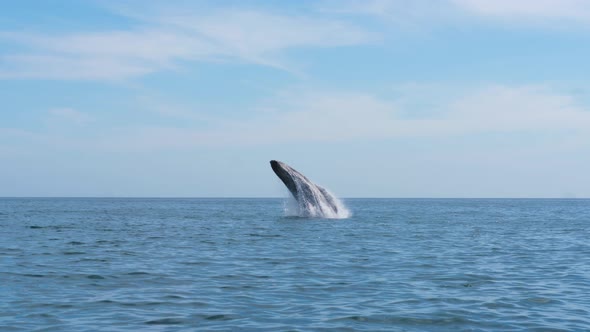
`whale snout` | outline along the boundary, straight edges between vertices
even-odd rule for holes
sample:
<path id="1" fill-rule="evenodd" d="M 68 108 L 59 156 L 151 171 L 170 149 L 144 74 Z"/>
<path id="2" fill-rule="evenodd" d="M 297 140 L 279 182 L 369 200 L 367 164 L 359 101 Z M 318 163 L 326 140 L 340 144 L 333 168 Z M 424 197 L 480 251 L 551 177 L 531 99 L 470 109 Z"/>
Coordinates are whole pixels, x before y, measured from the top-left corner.
<path id="1" fill-rule="evenodd" d="M 290 168 L 285 164 L 279 161 L 275 160 L 270 160 L 271 167 L 274 172 L 283 182 L 287 187 L 293 194 L 295 197 L 296 187 L 293 178 L 292 174 L 286 169 Z"/>
<path id="2" fill-rule="evenodd" d="M 275 173 L 282 168 L 280 165 L 281 164 L 280 162 L 275 160 L 272 160 L 270 161 L 271 167 L 275 172 Z"/>

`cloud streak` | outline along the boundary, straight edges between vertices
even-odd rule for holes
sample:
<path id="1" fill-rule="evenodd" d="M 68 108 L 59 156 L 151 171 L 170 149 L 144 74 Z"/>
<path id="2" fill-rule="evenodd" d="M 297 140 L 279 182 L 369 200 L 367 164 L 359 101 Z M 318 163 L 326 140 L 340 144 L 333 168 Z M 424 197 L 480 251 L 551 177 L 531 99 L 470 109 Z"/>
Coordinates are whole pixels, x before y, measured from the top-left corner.
<path id="1" fill-rule="evenodd" d="M 170 5 L 157 9 L 142 4 L 142 10 L 112 10 L 128 21 L 130 27 L 125 29 L 74 33 L 16 32 L 0 31 L 0 42 L 17 47 L 0 54 L 0 79 L 35 79 L 115 81 L 144 76 L 161 71 L 182 68 L 184 62 L 235 62 L 265 66 L 296 73 L 297 63 L 289 59 L 289 51 L 296 49 L 323 48 L 364 45 L 378 42 L 387 38 L 388 33 L 400 33 L 390 27 L 386 30 L 372 31 L 371 24 L 363 24 L 355 19 L 371 17 L 398 23 L 407 27 L 421 27 L 425 24 L 439 24 L 443 22 L 467 22 L 465 18 L 487 19 L 529 24 L 550 23 L 556 20 L 569 23 L 590 23 L 590 2 L 583 0 L 525 0 L 519 1 L 497 0 L 456 0 L 434 1 L 418 0 L 410 2 L 397 0 L 369 0 L 365 1 L 324 1 L 295 14 L 272 11 L 234 8 L 204 9 L 174 7 Z"/>
<path id="2" fill-rule="evenodd" d="M 531 19 L 535 20 L 552 19 L 576 20 L 590 22 L 590 2 L 583 0 L 522 0 L 518 1 L 502 0 L 451 0 L 455 5 L 472 13 L 477 15 L 489 17 L 511 19 Z"/>
<path id="3" fill-rule="evenodd" d="M 590 126 L 590 111 L 578 105 L 571 96 L 557 93 L 544 86 L 507 86 L 497 85 L 477 89 L 449 101 L 443 105 L 439 105 L 435 114 L 408 116 L 408 111 L 394 100 L 384 100 L 368 94 L 304 92 L 283 95 L 269 105 L 264 105 L 264 111 L 252 112 L 250 118 L 240 121 L 225 121 L 212 128 L 200 130 L 183 128 L 138 126 L 119 130 L 98 143 L 101 149 L 188 148 L 203 146 L 246 146 L 301 143 L 342 142 L 362 140 L 381 140 L 405 138 L 422 138 L 435 139 L 441 137 L 466 136 L 482 134 L 500 134 L 518 133 L 535 134 L 582 135 Z M 428 98 L 428 90 L 416 94 L 416 98 Z"/>
<path id="4" fill-rule="evenodd" d="M 293 48 L 350 46 L 370 42 L 374 37 L 362 29 L 350 24 L 333 19 L 286 15 L 263 11 L 230 9 L 207 14 L 171 12 L 128 18 L 136 23 L 134 27 L 124 30 L 98 31 L 87 33 L 53 34 L 36 33 L 30 34 L 5 32 L 0 35 L 0 40 L 24 46 L 26 51 L 12 52 L 0 57 L 0 79 L 25 78 L 80 80 L 117 80 L 140 76 L 163 70 L 179 67 L 180 61 L 226 61 L 241 62 L 290 70 L 288 63 L 283 60 L 287 51 Z"/>
<path id="5" fill-rule="evenodd" d="M 87 114 L 72 108 L 55 108 L 48 111 L 50 116 L 50 120 L 54 121 L 65 122 L 69 122 L 77 124 L 85 124 L 94 120 L 89 114 Z"/>
<path id="6" fill-rule="evenodd" d="M 507 0 L 443 0 L 439 1 L 423 0 L 408 1 L 398 0 L 361 0 L 333 1 L 327 0 L 320 6 L 320 10 L 330 13 L 357 16 L 370 16 L 408 26 L 418 26 L 425 24 L 454 22 L 468 17 L 492 19 L 520 23 L 535 24 L 552 22 L 558 20 L 570 23 L 590 23 L 590 3 L 585 0 L 521 0 L 517 1 Z"/>
<path id="7" fill-rule="evenodd" d="M 413 113 L 415 109 L 408 105 L 414 100 L 437 98 L 438 89 L 430 85 L 414 85 L 402 98 L 386 99 L 365 93 L 325 92 L 301 89 L 278 95 L 270 101 L 248 110 L 247 116 L 235 121 L 209 115 L 206 120 L 209 125 L 198 128 L 189 125 L 175 126 L 148 125 L 139 121 L 132 125 L 109 128 L 99 127 L 87 128 L 82 136 L 77 130 L 83 125 L 94 119 L 84 112 L 68 108 L 53 109 L 48 111 L 50 124 L 59 126 L 64 130 L 28 131 L 0 127 L 0 136 L 12 137 L 6 141 L 19 141 L 37 145 L 50 144 L 64 148 L 105 151 L 126 151 L 183 150 L 204 147 L 246 147 L 288 144 L 342 143 L 360 141 L 379 141 L 397 139 L 418 139 L 434 140 L 452 137 L 468 137 L 481 134 L 502 135 L 508 134 L 549 135 L 582 143 L 588 140 L 587 128 L 590 128 L 590 110 L 582 106 L 570 95 L 557 92 L 549 87 L 537 85 L 514 86 L 496 85 L 467 89 L 462 94 L 454 91 L 453 96 L 443 99 L 427 113 Z M 190 107 L 183 107 L 181 112 L 157 112 L 164 118 L 205 120 L 197 115 L 191 116 Z M 165 105 L 159 103 L 158 108 L 166 109 Z"/>

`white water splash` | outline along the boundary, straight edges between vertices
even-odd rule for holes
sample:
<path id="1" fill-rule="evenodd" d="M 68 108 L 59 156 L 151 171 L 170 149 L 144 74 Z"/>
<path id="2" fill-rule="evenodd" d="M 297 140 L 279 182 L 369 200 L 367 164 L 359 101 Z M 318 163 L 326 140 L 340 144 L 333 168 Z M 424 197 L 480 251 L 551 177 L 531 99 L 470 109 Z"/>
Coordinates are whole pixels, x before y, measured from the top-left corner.
<path id="1" fill-rule="evenodd" d="M 284 215 L 287 217 L 296 217 L 300 216 L 299 207 L 298 203 L 292 195 L 288 193 L 288 191 L 287 190 L 286 196 L 283 202 L 283 207 Z"/>
<path id="2" fill-rule="evenodd" d="M 289 201 L 288 199 L 284 205 L 285 215 L 290 216 L 327 218 L 334 219 L 343 219 L 351 216 L 350 210 L 345 206 L 343 202 L 326 189 L 313 183 L 300 173 L 287 166 L 284 168 L 291 176 L 295 183 L 298 197 Z"/>

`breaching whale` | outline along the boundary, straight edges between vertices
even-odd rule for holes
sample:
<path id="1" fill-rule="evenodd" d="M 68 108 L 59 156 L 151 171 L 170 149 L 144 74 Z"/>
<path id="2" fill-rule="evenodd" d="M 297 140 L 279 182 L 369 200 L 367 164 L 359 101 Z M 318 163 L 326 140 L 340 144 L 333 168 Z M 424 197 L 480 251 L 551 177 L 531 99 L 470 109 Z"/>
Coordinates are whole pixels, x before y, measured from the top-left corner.
<path id="1" fill-rule="evenodd" d="M 273 170 L 285 185 L 298 203 L 299 211 L 301 216 L 308 217 L 344 218 L 349 216 L 349 211 L 343 206 L 341 202 L 324 188 L 315 184 L 302 174 L 286 164 L 272 159 L 270 163 Z"/>

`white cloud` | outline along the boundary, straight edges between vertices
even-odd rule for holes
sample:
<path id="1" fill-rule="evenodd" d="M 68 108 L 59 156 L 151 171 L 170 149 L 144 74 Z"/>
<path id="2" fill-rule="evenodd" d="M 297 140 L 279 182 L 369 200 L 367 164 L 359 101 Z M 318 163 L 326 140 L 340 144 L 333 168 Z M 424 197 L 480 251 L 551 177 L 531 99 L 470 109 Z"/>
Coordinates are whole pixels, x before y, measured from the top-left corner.
<path id="1" fill-rule="evenodd" d="M 388 20 L 405 25 L 413 25 L 422 24 L 426 21 L 436 18 L 445 17 L 451 14 L 453 10 L 448 1 L 416 0 L 410 1 L 398 0 L 328 0 L 318 5 L 318 10 L 322 12 L 355 16 L 373 16 L 381 19 Z"/>
<path id="2" fill-rule="evenodd" d="M 427 24 L 438 23 L 465 22 L 463 19 L 465 15 L 480 19 L 485 18 L 509 21 L 521 24 L 555 23 L 556 19 L 563 23 L 590 23 L 590 1 L 584 0 L 439 0 L 435 1 L 427 0 L 406 1 L 402 0 L 356 0 L 338 1 L 326 0 L 319 6 L 321 11 L 335 14 L 352 15 L 366 15 L 407 26 L 420 27 Z"/>
<path id="3" fill-rule="evenodd" d="M 586 0 L 520 0 L 516 1 L 512 0 L 451 0 L 454 4 L 477 15 L 514 19 L 561 19 L 590 21 L 590 2 Z"/>
<path id="4" fill-rule="evenodd" d="M 3 62 L 0 66 L 0 79 L 38 79 L 91 80 L 116 80 L 130 77 L 143 75 L 154 71 L 154 67 L 147 64 L 143 64 L 135 62 L 131 59 L 112 57 L 84 56 L 61 54 L 23 54 L 19 55 L 11 55 L 0 58 Z"/>
<path id="5" fill-rule="evenodd" d="M 304 14 L 280 13 L 263 10 L 228 8 L 223 9 L 181 8 L 170 5 L 155 9 L 142 3 L 131 10 L 117 12 L 129 20 L 130 28 L 117 30 L 98 30 L 93 32 L 59 33 L 36 32 L 22 33 L 0 31 L 0 40 L 19 46 L 13 51 L 4 51 L 0 58 L 0 79 L 30 78 L 77 80 L 120 80 L 141 76 L 159 71 L 180 68 L 185 61 L 217 62 L 230 61 L 261 65 L 297 73 L 297 64 L 289 61 L 288 51 L 297 48 L 314 48 L 348 46 L 373 43 L 400 31 L 381 27 L 379 31 L 370 32 L 374 25 L 363 25 L 351 19 L 366 15 L 398 23 L 403 26 L 420 28 L 427 24 L 436 24 L 454 22 L 464 23 L 465 13 L 467 17 L 509 20 L 520 23 L 555 23 L 556 18 L 562 22 L 590 22 L 590 0 L 452 0 L 430 1 L 372 0 L 324 1 L 307 8 Z"/>
<path id="6" fill-rule="evenodd" d="M 55 108 L 48 111 L 50 115 L 52 121 L 67 122 L 72 122 L 77 124 L 81 124 L 88 123 L 94 119 L 89 115 L 80 111 L 70 108 Z"/>
<path id="7" fill-rule="evenodd" d="M 201 147 L 256 146 L 284 144 L 309 144 L 329 142 L 377 141 L 393 139 L 413 140 L 417 138 L 431 140 L 487 134 L 497 135 L 520 134 L 558 137 L 571 149 L 578 147 L 588 147 L 590 122 L 590 109 L 583 107 L 570 95 L 557 92 L 547 86 L 507 86 L 499 85 L 474 88 L 459 87 L 446 98 L 439 98 L 437 86 L 412 84 L 411 88 L 403 87 L 394 92 L 407 91 L 403 98 L 385 99 L 370 94 L 314 91 L 307 89 L 293 89 L 249 110 L 238 121 L 209 115 L 205 119 L 176 104 L 171 112 L 161 102 L 154 111 L 164 115 L 187 120 L 180 126 L 160 126 L 143 124 L 139 121 L 132 125 L 110 128 L 90 128 L 82 134 L 72 124 L 79 126 L 93 120 L 88 114 L 71 108 L 57 108 L 48 111 L 49 126 L 44 131 L 30 132 L 6 128 L 0 130 L 0 135 L 13 137 L 5 141 L 28 142 L 32 144 L 50 144 L 66 148 L 108 151 L 150 151 L 162 149 L 189 149 Z M 427 112 L 414 113 L 413 100 L 430 99 L 431 94 L 440 103 Z"/>
<path id="8" fill-rule="evenodd" d="M 397 138 L 414 138 L 419 137 L 431 139 L 487 133 L 497 134 L 514 133 L 540 134 L 551 133 L 565 136 L 582 135 L 590 128 L 590 111 L 578 105 L 571 96 L 557 93 L 544 86 L 491 86 L 468 91 L 463 95 L 438 106 L 437 112 L 415 116 L 407 116 L 412 112 L 394 101 L 384 100 L 368 94 L 346 93 L 293 92 L 282 96 L 253 114 L 248 120 L 223 122 L 215 127 L 202 130 L 168 127 L 135 127 L 117 131 L 111 137 L 100 142 L 102 148 L 142 149 L 147 148 L 187 148 L 201 146 L 231 146 L 326 142 L 342 142 L 358 140 L 377 140 Z M 416 98 L 428 98 L 428 89 L 416 94 Z"/>
<path id="9" fill-rule="evenodd" d="M 43 134 L 40 134 L 17 128 L 0 127 L 0 159 L 10 160 L 16 156 L 31 155 L 35 153 L 33 149 L 28 149 L 22 147 L 30 144 L 37 146 L 46 144 L 52 139 Z"/>
<path id="10" fill-rule="evenodd" d="M 209 14 L 170 12 L 166 14 L 143 15 L 135 27 L 125 30 L 62 34 L 43 34 L 0 33 L 0 38 L 27 47 L 26 51 L 9 53 L 1 57 L 0 78 L 32 78 L 110 80 L 124 79 L 174 67 L 181 61 L 239 61 L 289 70 L 289 66 L 281 58 L 286 50 L 299 47 L 328 47 L 352 45 L 369 42 L 373 37 L 363 30 L 353 25 L 331 19 L 281 15 L 267 12 L 235 9 Z"/>
<path id="11" fill-rule="evenodd" d="M 365 31 L 350 24 L 332 19 L 297 15 L 281 15 L 267 12 L 250 10 L 234 10 L 218 11 L 206 16 L 200 16 L 196 14 L 180 14 L 154 17 L 146 19 L 166 26 L 203 36 L 203 38 L 217 45 L 219 52 L 227 52 L 231 55 L 240 56 L 244 54 L 268 54 L 295 47 L 327 47 L 353 45 L 370 41 L 372 37 Z"/>
<path id="12" fill-rule="evenodd" d="M 461 99 L 451 105 L 451 116 L 456 124 L 464 130 L 470 130 L 476 132 L 501 132 L 524 131 L 539 131 L 584 130 L 590 126 L 590 112 L 577 105 L 571 96 L 554 93 L 544 86 L 525 86 L 517 87 L 493 86 Z"/>

